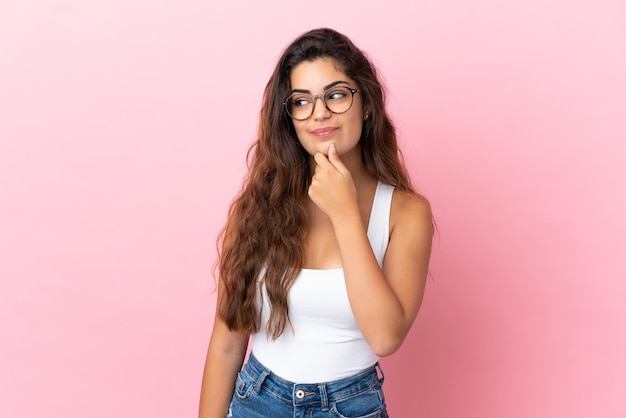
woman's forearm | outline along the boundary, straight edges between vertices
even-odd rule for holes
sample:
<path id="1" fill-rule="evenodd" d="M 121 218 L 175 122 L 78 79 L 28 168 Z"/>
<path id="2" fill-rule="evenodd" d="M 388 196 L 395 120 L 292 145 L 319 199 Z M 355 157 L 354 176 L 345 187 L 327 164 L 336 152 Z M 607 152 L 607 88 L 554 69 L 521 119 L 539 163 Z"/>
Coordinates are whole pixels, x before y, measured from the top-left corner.
<path id="1" fill-rule="evenodd" d="M 235 340 L 235 345 L 232 341 L 224 341 L 220 338 L 224 335 L 224 330 L 214 329 L 207 355 L 203 376 L 199 408 L 199 418 L 224 418 L 227 414 L 235 385 L 236 377 L 242 366 L 247 346 L 247 337 L 242 336 Z M 226 327 L 220 321 L 216 321 L 215 328 Z"/>

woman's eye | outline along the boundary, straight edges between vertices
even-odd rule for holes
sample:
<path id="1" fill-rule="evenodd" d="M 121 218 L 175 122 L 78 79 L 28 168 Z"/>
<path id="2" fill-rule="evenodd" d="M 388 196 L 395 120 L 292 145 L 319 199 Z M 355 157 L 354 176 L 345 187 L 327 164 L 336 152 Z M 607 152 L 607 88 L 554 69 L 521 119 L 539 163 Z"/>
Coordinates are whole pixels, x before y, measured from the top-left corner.
<path id="1" fill-rule="evenodd" d="M 300 107 L 309 105 L 311 101 L 309 98 L 301 97 L 297 98 L 292 99 L 292 106 L 295 107 Z"/>
<path id="2" fill-rule="evenodd" d="M 326 97 L 327 100 L 338 100 L 342 99 L 346 97 L 346 93 L 345 92 L 340 90 L 341 91 L 332 91 L 327 94 Z"/>

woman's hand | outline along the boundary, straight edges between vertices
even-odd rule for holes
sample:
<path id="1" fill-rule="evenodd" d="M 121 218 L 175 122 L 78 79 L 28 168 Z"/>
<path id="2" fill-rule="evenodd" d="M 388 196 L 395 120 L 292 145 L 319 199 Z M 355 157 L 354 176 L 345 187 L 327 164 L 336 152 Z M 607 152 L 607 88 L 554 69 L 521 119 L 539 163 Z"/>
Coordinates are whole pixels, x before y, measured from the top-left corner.
<path id="1" fill-rule="evenodd" d="M 319 208 L 330 217 L 333 223 L 346 216 L 353 216 L 358 210 L 357 194 L 355 185 L 350 172 L 342 162 L 338 155 L 334 144 L 330 144 L 327 158 L 323 153 L 316 153 L 314 157 L 316 162 L 315 172 L 308 190 L 308 195 Z"/>

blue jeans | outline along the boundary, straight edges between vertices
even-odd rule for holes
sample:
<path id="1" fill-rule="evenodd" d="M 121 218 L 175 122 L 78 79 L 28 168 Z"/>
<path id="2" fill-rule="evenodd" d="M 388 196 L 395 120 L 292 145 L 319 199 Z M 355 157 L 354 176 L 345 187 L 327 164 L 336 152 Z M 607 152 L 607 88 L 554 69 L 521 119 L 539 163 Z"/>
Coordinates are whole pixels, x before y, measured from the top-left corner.
<path id="1" fill-rule="evenodd" d="M 378 363 L 370 368 L 353 376 L 327 383 L 309 384 L 296 384 L 279 378 L 251 355 L 237 378 L 235 388 L 227 418 L 375 418 L 388 418 L 382 387 L 384 376 Z M 378 377 L 377 368 L 381 371 L 381 378 Z"/>

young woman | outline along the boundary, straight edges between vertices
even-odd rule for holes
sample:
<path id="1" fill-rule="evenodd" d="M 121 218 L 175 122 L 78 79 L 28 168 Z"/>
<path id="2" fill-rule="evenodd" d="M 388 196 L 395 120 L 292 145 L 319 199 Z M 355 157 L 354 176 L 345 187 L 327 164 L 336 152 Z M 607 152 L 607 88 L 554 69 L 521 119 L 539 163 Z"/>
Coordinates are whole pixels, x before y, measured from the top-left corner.
<path id="1" fill-rule="evenodd" d="M 371 62 L 346 36 L 329 29 L 317 29 L 301 35 L 283 53 L 265 89 L 258 136 L 250 151 L 250 170 L 242 190 L 233 203 L 221 239 L 217 312 L 204 372 L 200 406 L 200 418 L 387 417 L 378 358 L 394 353 L 400 347 L 416 316 L 422 300 L 428 269 L 433 229 L 430 207 L 425 199 L 414 192 L 399 154 L 394 127 L 384 108 L 384 91 Z M 252 339 L 251 355 L 242 369 L 250 335 Z"/>

